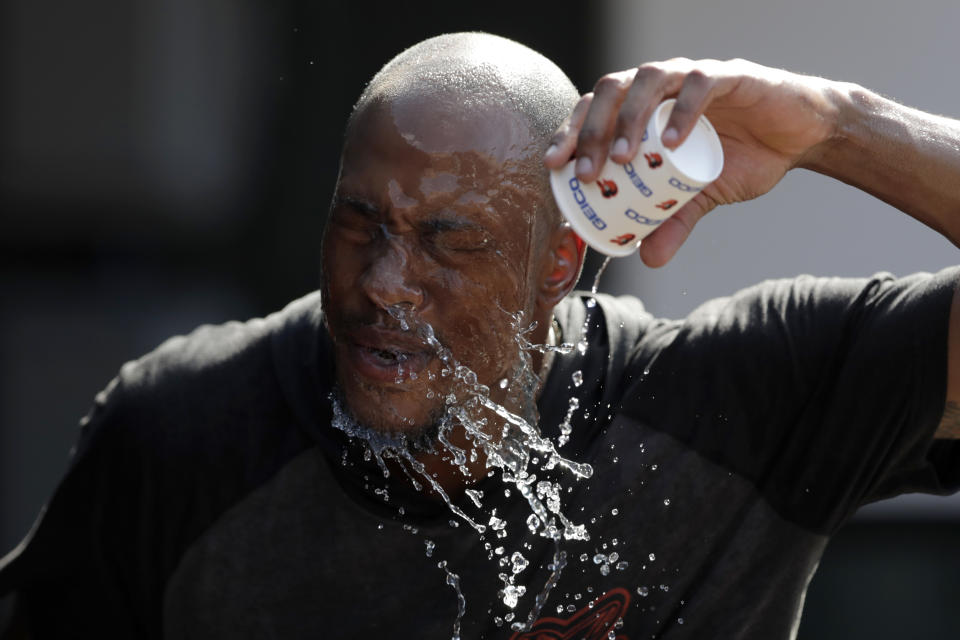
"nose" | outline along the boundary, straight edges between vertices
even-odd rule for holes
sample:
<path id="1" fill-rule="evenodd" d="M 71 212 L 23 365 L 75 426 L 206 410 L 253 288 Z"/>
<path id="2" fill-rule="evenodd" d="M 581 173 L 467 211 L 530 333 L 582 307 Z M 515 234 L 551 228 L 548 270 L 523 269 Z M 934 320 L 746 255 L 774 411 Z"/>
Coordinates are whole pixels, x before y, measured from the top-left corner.
<path id="1" fill-rule="evenodd" d="M 403 238 L 396 236 L 389 236 L 381 240 L 377 252 L 361 277 L 360 285 L 370 300 L 383 309 L 396 305 L 409 305 L 416 309 L 420 309 L 425 301 L 424 291 L 417 276 L 414 261 L 409 248 L 405 246 Z"/>

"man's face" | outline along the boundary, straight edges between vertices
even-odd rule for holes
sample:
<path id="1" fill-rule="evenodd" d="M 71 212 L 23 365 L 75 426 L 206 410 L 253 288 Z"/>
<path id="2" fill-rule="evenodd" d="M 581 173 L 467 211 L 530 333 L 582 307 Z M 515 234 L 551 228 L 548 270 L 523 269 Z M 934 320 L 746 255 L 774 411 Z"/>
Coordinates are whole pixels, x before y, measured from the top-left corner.
<path id="1" fill-rule="evenodd" d="M 499 380 L 509 375 L 519 355 L 510 315 L 523 310 L 525 323 L 532 319 L 531 274 L 537 273 L 532 256 L 533 219 L 541 194 L 537 163 L 527 160 L 534 151 L 529 131 L 517 115 L 489 108 L 471 110 L 450 101 L 403 96 L 386 103 L 369 104 L 354 120 L 345 145 L 340 177 L 323 242 L 324 312 L 334 342 L 337 377 L 350 411 L 362 424 L 379 431 L 418 434 L 436 422 L 443 413 L 452 382 L 436 352 L 389 314 L 388 308 L 400 306 L 432 326 L 438 339 L 459 363 L 468 367 L 496 394 Z"/>

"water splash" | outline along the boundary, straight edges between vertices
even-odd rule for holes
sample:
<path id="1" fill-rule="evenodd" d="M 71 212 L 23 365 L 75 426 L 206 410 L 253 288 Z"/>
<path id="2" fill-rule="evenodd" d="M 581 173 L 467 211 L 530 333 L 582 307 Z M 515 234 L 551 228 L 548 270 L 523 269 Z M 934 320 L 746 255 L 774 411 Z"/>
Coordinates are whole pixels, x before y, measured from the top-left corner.
<path id="1" fill-rule="evenodd" d="M 459 575 L 450 571 L 445 560 L 438 562 L 438 568 L 443 569 L 446 573 L 446 584 L 452 587 L 456 593 L 458 604 L 458 613 L 453 625 L 453 632 L 451 640 L 460 640 L 460 635 L 461 623 L 465 613 L 466 605 L 466 600 L 462 592 L 460 585 L 460 579 Z"/>
<path id="2" fill-rule="evenodd" d="M 606 269 L 610 263 L 612 258 L 609 256 L 607 256 L 604 261 L 599 268 L 595 276 L 593 284 L 591 290 L 591 295 L 596 295 L 598 288 L 600 280 Z"/>
<path id="3" fill-rule="evenodd" d="M 361 425 L 351 418 L 342 405 L 339 397 L 334 394 L 331 398 L 333 410 L 332 426 L 351 436 L 365 440 L 369 450 L 382 470 L 385 478 L 389 478 L 389 470 L 385 462 L 386 459 L 395 459 L 417 490 L 421 490 L 422 486 L 413 475 L 417 474 L 427 482 L 453 513 L 472 526 L 478 533 L 483 534 L 486 530 L 485 526 L 476 522 L 451 501 L 448 495 L 434 477 L 427 472 L 423 463 L 416 459 L 411 451 L 413 446 L 404 434 L 381 433 Z"/>
<path id="4" fill-rule="evenodd" d="M 528 337 L 536 325 L 524 326 L 522 313 L 510 314 L 511 322 L 516 338 L 517 358 L 509 376 L 498 382 L 506 397 L 497 402 L 490 397 L 490 389 L 479 381 L 475 372 L 458 361 L 449 349 L 439 341 L 431 325 L 405 307 L 393 307 L 387 310 L 403 330 L 413 332 L 434 352 L 441 365 L 440 375 L 450 381 L 442 395 L 445 408 L 436 439 L 428 451 L 435 453 L 437 447 L 450 456 L 449 461 L 467 477 L 471 475 L 466 462 L 477 461 L 477 450 L 485 454 L 488 471 L 499 469 L 503 481 L 514 486 L 533 513 L 524 521 L 529 531 L 551 540 L 557 545 L 550 578 L 536 599 L 526 625 L 533 624 L 566 562 L 566 553 L 559 550 L 561 541 L 585 541 L 591 538 L 584 524 L 575 524 L 562 511 L 560 482 L 537 478 L 537 467 L 545 472 L 559 467 L 579 480 L 592 477 L 592 466 L 562 457 L 556 450 L 570 438 L 570 418 L 580 402 L 573 398 L 557 444 L 541 434 L 535 396 L 541 382 L 533 370 L 530 353 L 535 351 L 569 353 L 575 348 L 570 343 L 556 346 L 533 344 Z M 375 432 L 352 421 L 337 396 L 332 396 L 334 408 L 333 426 L 364 441 L 370 453 L 387 478 L 390 470 L 384 460 L 393 459 L 418 490 L 424 481 L 446 504 L 450 511 L 481 535 L 490 532 L 498 539 L 508 537 L 508 523 L 492 510 L 485 526 L 454 504 L 441 486 L 416 457 L 417 447 L 403 434 Z M 506 570 L 500 574 L 504 584 L 499 596 L 509 609 L 515 608 L 528 589 L 515 581 L 529 562 L 520 552 L 504 555 L 498 546 L 499 561 Z M 448 583 L 457 590 L 460 606 L 453 637 L 458 638 L 465 602 L 459 588 L 459 577 L 449 571 L 443 563 Z M 456 428 L 462 428 L 469 445 L 466 449 L 453 443 L 450 434 Z M 482 492 L 468 488 L 465 493 L 476 508 L 483 509 Z M 428 556 L 433 550 L 432 545 L 427 545 Z"/>
<path id="5" fill-rule="evenodd" d="M 567 552 L 561 550 L 558 543 L 555 549 L 552 563 L 547 567 L 551 572 L 542 590 L 538 594 L 535 599 L 534 605 L 527 617 L 524 623 L 517 622 L 510 626 L 514 631 L 525 632 L 529 631 L 534 623 L 539 617 L 541 611 L 548 598 L 550 593 L 560 579 L 561 573 L 566 566 L 567 562 Z"/>
<path id="6" fill-rule="evenodd" d="M 561 447 L 568 442 L 572 432 L 572 426 L 571 422 L 573 414 L 579 407 L 579 399 L 575 397 L 571 397 L 569 400 L 568 410 L 560 426 L 560 434 L 558 438 L 557 446 Z"/>
<path id="7" fill-rule="evenodd" d="M 611 257 L 607 256 L 599 268 L 595 276 L 590 292 L 590 296 L 585 302 L 587 310 L 583 325 L 581 331 L 581 335 L 580 339 L 577 343 L 576 348 L 580 355 L 585 355 L 588 345 L 587 339 L 591 310 L 596 307 L 596 296 L 601 278 L 605 271 L 611 261 Z"/>

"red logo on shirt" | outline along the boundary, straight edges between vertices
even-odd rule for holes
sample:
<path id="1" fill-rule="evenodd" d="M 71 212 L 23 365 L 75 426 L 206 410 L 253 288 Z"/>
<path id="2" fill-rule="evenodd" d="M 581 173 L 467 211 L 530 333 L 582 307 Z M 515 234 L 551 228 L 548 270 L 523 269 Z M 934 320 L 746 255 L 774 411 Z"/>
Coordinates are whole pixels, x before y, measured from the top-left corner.
<path id="1" fill-rule="evenodd" d="M 509 640 L 606 640 L 611 630 L 616 633 L 615 624 L 626 614 L 631 598 L 629 592 L 622 588 L 614 588 L 593 601 L 593 607 L 585 606 L 568 618 L 543 617 L 536 621 L 528 632 L 516 633 Z M 625 634 L 616 634 L 615 640 L 630 640 Z"/>
<path id="2" fill-rule="evenodd" d="M 615 182 L 609 179 L 602 179 L 597 181 L 597 184 L 604 198 L 609 198 L 615 196 L 618 192 L 618 188 Z"/>

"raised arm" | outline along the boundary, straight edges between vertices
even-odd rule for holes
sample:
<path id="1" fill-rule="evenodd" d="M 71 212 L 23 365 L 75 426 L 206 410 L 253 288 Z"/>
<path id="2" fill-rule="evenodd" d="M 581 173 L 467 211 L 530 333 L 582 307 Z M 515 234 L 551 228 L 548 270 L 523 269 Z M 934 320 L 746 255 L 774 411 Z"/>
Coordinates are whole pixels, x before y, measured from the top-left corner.
<path id="1" fill-rule="evenodd" d="M 926 224 L 960 246 L 960 124 L 956 120 L 935 116 L 900 105 L 855 85 L 839 85 L 834 98 L 841 106 L 835 134 L 819 153 L 800 166 L 831 176 L 868 192 Z M 947 390 L 944 413 L 936 434 L 940 438 L 960 439 L 960 286 L 955 291 L 950 315 Z"/>
<path id="2" fill-rule="evenodd" d="M 838 179 L 884 200 L 932 228 L 960 247 L 960 122 L 920 112 L 891 101 L 854 84 L 795 74 L 741 60 L 730 61 L 674 59 L 604 76 L 597 83 L 594 91 L 583 96 L 566 123 L 557 131 L 544 163 L 554 169 L 575 155 L 578 178 L 593 181 L 606 161 L 626 162 L 636 154 L 645 124 L 656 105 L 665 98 L 676 97 L 677 105 L 662 137 L 665 145 L 673 148 L 683 141 L 700 115 L 705 113 L 719 133 L 724 148 L 725 164 L 722 175 L 645 239 L 639 251 L 647 266 L 658 267 L 671 260 L 697 222 L 717 206 L 751 199 L 770 191 L 791 168 L 802 167 Z M 960 438 L 960 297 L 956 293 L 950 319 L 947 398 L 944 416 L 937 437 Z"/>

